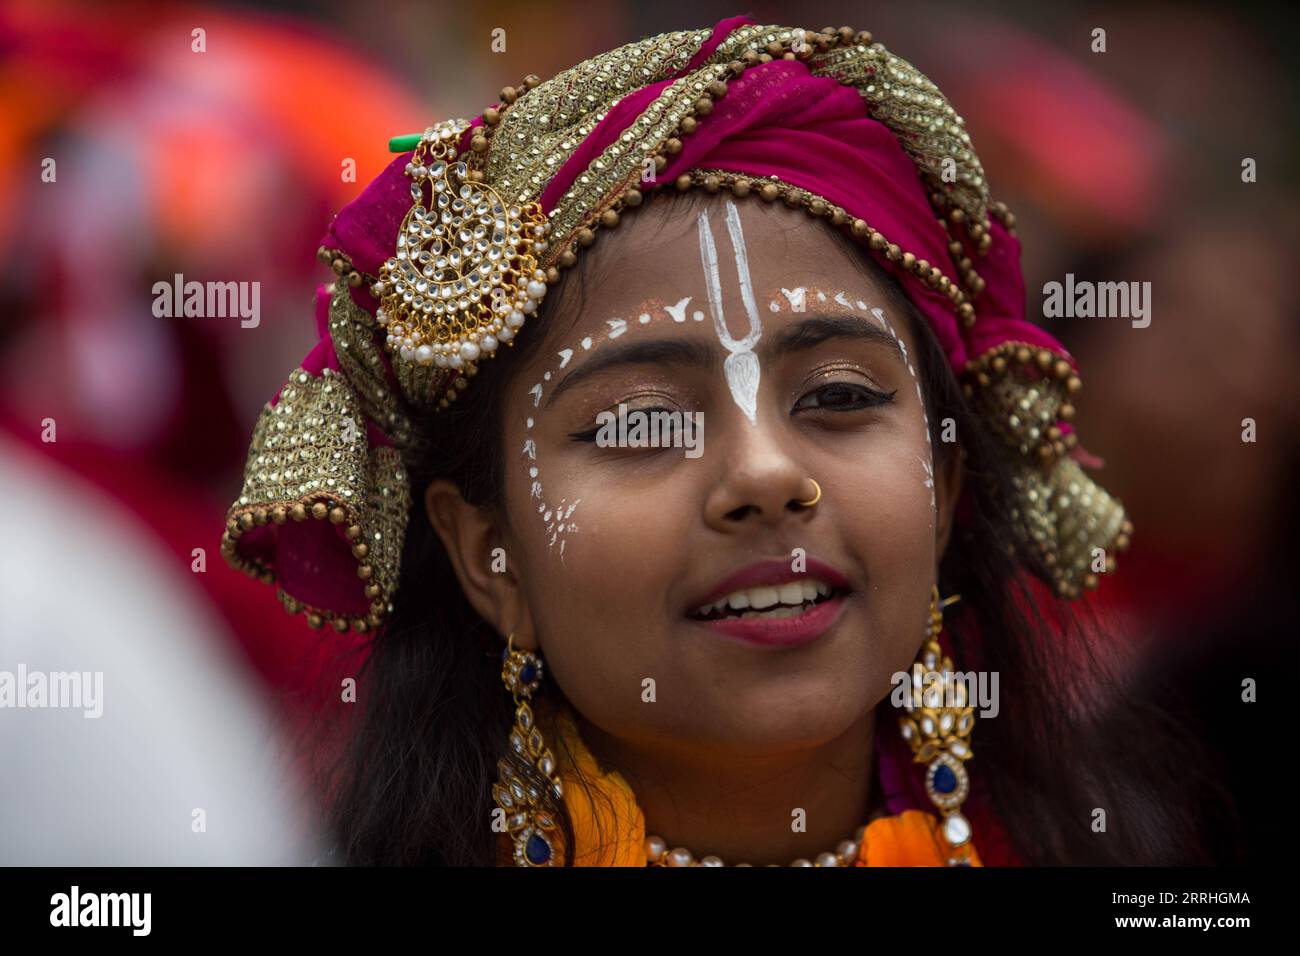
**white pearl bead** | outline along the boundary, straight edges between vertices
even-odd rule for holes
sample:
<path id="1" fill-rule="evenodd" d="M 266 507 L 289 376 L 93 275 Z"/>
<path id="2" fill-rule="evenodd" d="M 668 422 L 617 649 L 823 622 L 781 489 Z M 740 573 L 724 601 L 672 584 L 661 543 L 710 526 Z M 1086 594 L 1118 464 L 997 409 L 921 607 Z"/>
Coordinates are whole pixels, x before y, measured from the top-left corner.
<path id="1" fill-rule="evenodd" d="M 819 867 L 835 867 L 840 865 L 838 859 L 833 853 L 823 852 L 817 856 L 815 865 Z"/>
<path id="2" fill-rule="evenodd" d="M 667 846 L 663 839 L 656 836 L 649 836 L 646 841 L 646 847 L 647 857 L 650 862 L 656 862 L 662 858 L 667 851 Z"/>
<path id="3" fill-rule="evenodd" d="M 673 867 L 689 867 L 693 859 L 691 852 L 685 848 L 679 847 L 674 849 L 669 853 L 666 861 L 668 866 Z"/>
<path id="4" fill-rule="evenodd" d="M 404 346 L 399 349 L 399 354 L 402 359 L 406 361 L 411 361 L 414 355 L 413 351 Z"/>
<path id="5" fill-rule="evenodd" d="M 525 316 L 520 310 L 512 310 L 507 317 L 506 322 L 507 326 L 511 329 L 519 329 L 525 323 Z"/>
<path id="6" fill-rule="evenodd" d="M 836 852 L 845 859 L 851 861 L 855 861 L 858 856 L 858 845 L 851 841 L 846 840 L 837 845 Z"/>
<path id="7" fill-rule="evenodd" d="M 448 357 L 447 362 L 450 367 L 455 368 L 459 368 L 464 364 L 459 354 L 453 354 Z"/>
<path id="8" fill-rule="evenodd" d="M 415 351 L 416 359 L 422 364 L 428 364 L 433 358 L 434 353 L 431 347 L 426 344 L 421 344 Z"/>
<path id="9" fill-rule="evenodd" d="M 791 863 L 791 867 L 811 867 L 815 865 L 812 862 L 804 858 L 799 858 Z"/>
<path id="10" fill-rule="evenodd" d="M 492 334 L 484 336 L 480 344 L 483 351 L 489 353 L 494 352 L 497 348 L 499 344 L 498 339 Z"/>
<path id="11" fill-rule="evenodd" d="M 437 367 L 446 368 L 448 363 L 447 356 L 441 352 L 434 355 L 434 363 Z"/>
<path id="12" fill-rule="evenodd" d="M 527 286 L 527 293 L 529 297 L 536 300 L 544 297 L 546 293 L 546 287 L 545 283 L 534 280 L 529 282 Z"/>
<path id="13" fill-rule="evenodd" d="M 500 341 L 507 342 L 511 341 L 515 337 L 515 333 L 513 329 L 508 326 L 503 328 L 497 333 L 497 337 Z"/>
<path id="14" fill-rule="evenodd" d="M 723 867 L 726 865 L 718 856 L 710 855 L 700 860 L 699 865 L 703 867 Z"/>
<path id="15" fill-rule="evenodd" d="M 472 361 L 478 358 L 480 354 L 480 349 L 478 345 L 472 342 L 466 342 L 460 347 L 459 354 L 462 359 L 466 361 Z"/>
<path id="16" fill-rule="evenodd" d="M 526 313 L 531 313 L 535 311 L 536 307 L 536 300 L 530 298 L 526 300 L 519 305 L 519 311 Z"/>

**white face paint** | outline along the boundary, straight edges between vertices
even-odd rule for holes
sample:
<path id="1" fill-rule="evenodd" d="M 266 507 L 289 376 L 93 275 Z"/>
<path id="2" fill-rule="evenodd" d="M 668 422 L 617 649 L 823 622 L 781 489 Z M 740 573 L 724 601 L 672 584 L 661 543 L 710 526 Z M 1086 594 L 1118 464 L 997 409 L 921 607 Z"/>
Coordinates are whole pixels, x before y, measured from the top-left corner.
<path id="1" fill-rule="evenodd" d="M 525 438 L 520 451 L 530 488 L 530 497 L 543 524 L 549 550 L 553 553 L 557 550 L 563 561 L 567 538 L 578 531 L 578 523 L 572 519 L 581 499 L 562 498 L 553 505 L 546 493 L 538 460 L 537 444 L 533 436 L 536 419 L 529 414 L 525 419 Z M 653 319 L 669 319 L 678 323 L 686 321 L 686 310 L 692 298 L 686 297 L 673 304 L 665 305 L 663 311 L 652 317 L 651 312 L 640 312 L 634 319 L 613 318 L 606 320 L 607 330 L 601 338 L 585 336 L 571 346 L 557 351 L 552 364 L 528 390 L 532 409 L 540 409 L 543 397 L 556 371 L 567 368 L 579 350 L 591 351 L 605 341 L 616 339 L 635 328 L 649 325 Z M 696 311 L 691 318 L 696 321 L 703 321 L 703 313 Z"/>
<path id="2" fill-rule="evenodd" d="M 727 226 L 734 253 L 742 301 L 749 320 L 749 332 L 740 340 L 733 339 L 725 323 L 717 254 L 707 210 L 700 212 L 697 223 L 708 302 L 718 340 L 730 353 L 723 367 L 730 394 L 752 424 L 756 424 L 757 394 L 760 377 L 759 361 L 753 350 L 763 331 L 753 292 L 743 232 L 735 203 L 726 199 Z M 924 484 L 930 490 L 932 509 L 936 507 L 933 460 L 929 426 L 918 376 L 907 353 L 906 346 L 880 308 L 870 308 L 864 301 L 852 299 L 842 290 L 829 294 L 823 290 L 803 286 L 779 290 L 793 312 L 805 312 L 808 295 L 815 295 L 819 303 L 831 299 L 843 307 L 869 313 L 892 336 L 912 376 L 921 405 L 929 460 L 920 458 Z M 548 504 L 537 462 L 537 447 L 531 433 L 536 420 L 528 415 L 521 456 L 528 473 L 531 499 L 536 501 L 551 551 L 557 543 L 563 560 L 566 536 L 579 530 L 572 518 L 581 499 Z M 599 342 L 589 336 L 556 353 L 555 370 L 568 366 L 578 348 L 589 352 L 602 341 L 614 339 L 636 328 L 651 324 L 651 312 L 640 312 L 634 321 L 621 318 L 606 319 L 608 330 Z M 664 306 L 659 319 L 670 319 L 675 323 L 704 320 L 702 311 L 687 312 L 692 296 Z M 528 391 L 534 409 L 540 407 L 544 392 L 554 373 L 549 368 Z M 780 297 L 771 301 L 768 307 L 773 313 L 783 311 Z"/>
<path id="3" fill-rule="evenodd" d="M 733 201 L 728 198 L 726 204 L 728 229 L 734 251 L 742 299 L 749 321 L 749 333 L 741 340 L 733 339 L 727 328 L 723 311 L 717 254 L 706 209 L 699 214 L 697 223 L 710 310 L 719 340 L 730 353 L 724 364 L 724 373 L 733 398 L 752 424 L 756 424 L 757 394 L 760 377 L 759 361 L 753 349 L 761 334 L 762 329 L 748 270 L 747 253 L 738 212 Z"/>
<path id="4" fill-rule="evenodd" d="M 922 469 L 924 486 L 930 490 L 932 528 L 937 518 L 937 502 L 935 488 L 933 465 L 934 455 L 930 437 L 930 428 L 923 395 L 917 373 L 910 360 L 905 344 L 880 308 L 872 308 L 871 313 L 885 330 L 889 332 L 896 342 L 908 370 L 912 376 L 921 410 L 928 455 L 928 459 L 918 456 Z"/>

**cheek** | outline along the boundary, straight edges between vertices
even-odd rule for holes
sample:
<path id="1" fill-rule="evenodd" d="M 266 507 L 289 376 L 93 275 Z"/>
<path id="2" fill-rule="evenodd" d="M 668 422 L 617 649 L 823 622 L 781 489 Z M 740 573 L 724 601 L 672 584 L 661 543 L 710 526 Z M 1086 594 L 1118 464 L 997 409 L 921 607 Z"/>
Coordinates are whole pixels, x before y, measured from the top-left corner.
<path id="1" fill-rule="evenodd" d="M 512 512 L 522 515 L 515 523 L 524 557 L 523 586 L 550 674 L 577 709 L 602 726 L 619 726 L 641 706 L 642 679 L 661 673 L 668 654 L 668 636 L 659 624 L 665 619 L 665 598 L 684 561 L 683 546 L 690 509 L 675 501 L 670 484 L 653 479 L 647 466 L 631 461 L 628 468 L 567 465 L 552 460 L 540 475 L 546 508 L 539 514 L 531 476 L 510 478 Z M 565 516 L 558 531 L 556 510 Z"/>
<path id="2" fill-rule="evenodd" d="M 842 517 L 846 543 L 865 572 L 867 584 L 861 607 L 867 623 L 870 685 L 875 698 L 888 692 L 890 675 L 909 666 L 919 646 L 930 589 L 936 574 L 935 514 L 930 449 L 918 409 L 916 428 L 875 443 L 864 464 L 842 465 L 836 479 L 845 496 Z"/>

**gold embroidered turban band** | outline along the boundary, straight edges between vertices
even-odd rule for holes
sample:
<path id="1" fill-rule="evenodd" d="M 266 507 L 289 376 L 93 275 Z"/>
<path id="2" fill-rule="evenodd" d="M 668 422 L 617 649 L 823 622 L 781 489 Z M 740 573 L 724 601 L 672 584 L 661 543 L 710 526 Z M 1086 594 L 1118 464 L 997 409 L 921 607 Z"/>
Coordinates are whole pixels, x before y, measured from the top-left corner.
<path id="1" fill-rule="evenodd" d="M 1024 319 L 1025 294 L 1012 215 L 992 200 L 962 120 L 931 81 L 864 32 L 766 27 L 738 16 L 709 29 L 663 34 L 602 54 L 543 82 L 531 75 L 474 121 L 452 120 L 392 144 L 403 153 L 334 219 L 319 252 L 339 278 L 317 294 L 318 344 L 263 411 L 255 428 L 242 492 L 230 510 L 221 550 L 233 565 L 277 586 L 284 605 L 314 625 L 365 631 L 383 624 L 394 597 L 411 495 L 402 458 L 421 442 L 410 413 L 443 409 L 469 387 L 478 366 L 512 342 L 577 255 L 659 188 L 697 189 L 786 203 L 847 231 L 900 282 L 934 332 L 973 405 L 1000 439 L 1013 467 L 1019 527 L 1065 597 L 1095 585 L 1098 548 L 1109 571 L 1132 531 L 1119 504 L 1080 470 L 1071 420 L 1080 383 L 1072 357 L 1050 335 Z"/>

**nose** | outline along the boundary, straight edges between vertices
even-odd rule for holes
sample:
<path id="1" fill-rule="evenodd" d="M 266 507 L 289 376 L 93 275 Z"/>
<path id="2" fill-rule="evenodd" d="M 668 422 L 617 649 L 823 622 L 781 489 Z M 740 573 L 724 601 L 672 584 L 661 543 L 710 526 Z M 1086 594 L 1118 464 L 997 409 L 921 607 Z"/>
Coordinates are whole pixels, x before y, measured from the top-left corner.
<path id="1" fill-rule="evenodd" d="M 806 467 L 791 444 L 792 435 L 782 434 L 780 424 L 761 414 L 756 424 L 737 419 L 734 437 L 719 454 L 720 477 L 709 492 L 705 505 L 705 521 L 712 528 L 728 534 L 757 525 L 777 526 L 786 521 L 805 523 L 812 518 L 815 508 L 798 503 L 813 499 L 817 492 Z"/>

